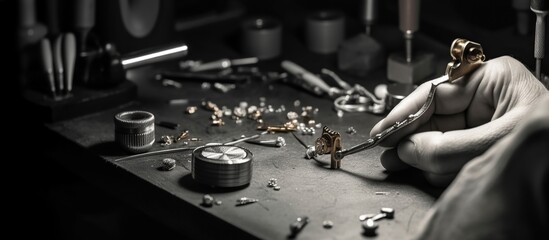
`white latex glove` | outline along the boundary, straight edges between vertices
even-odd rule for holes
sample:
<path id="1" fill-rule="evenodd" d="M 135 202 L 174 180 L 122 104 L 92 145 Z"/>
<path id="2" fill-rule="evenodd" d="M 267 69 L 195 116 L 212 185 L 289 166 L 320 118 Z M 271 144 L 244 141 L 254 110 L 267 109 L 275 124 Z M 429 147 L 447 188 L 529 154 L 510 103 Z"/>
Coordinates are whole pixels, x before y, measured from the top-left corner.
<path id="1" fill-rule="evenodd" d="M 419 225 L 414 239 L 549 239 L 549 97 L 545 97 L 536 108 L 532 109 L 510 134 L 494 145 L 484 154 L 474 159 L 464 166 L 457 177 L 436 202 Z"/>
<path id="2" fill-rule="evenodd" d="M 435 185 L 447 185 L 467 162 L 483 153 L 497 141 L 510 132 L 520 120 L 529 114 L 533 105 L 549 92 L 531 73 L 524 65 L 512 57 L 505 56 L 487 61 L 472 73 L 461 78 L 450 84 L 446 83 L 438 86 L 433 103 L 429 109 L 421 118 L 384 140 L 380 145 L 386 147 L 397 147 L 383 152 L 381 159 L 382 164 L 388 171 L 396 171 L 411 165 L 424 171 L 428 180 Z M 404 99 L 382 120 L 374 126 L 369 134 L 373 136 L 398 121 L 419 110 L 427 98 L 431 83 L 427 82 L 418 87 L 414 92 Z"/>

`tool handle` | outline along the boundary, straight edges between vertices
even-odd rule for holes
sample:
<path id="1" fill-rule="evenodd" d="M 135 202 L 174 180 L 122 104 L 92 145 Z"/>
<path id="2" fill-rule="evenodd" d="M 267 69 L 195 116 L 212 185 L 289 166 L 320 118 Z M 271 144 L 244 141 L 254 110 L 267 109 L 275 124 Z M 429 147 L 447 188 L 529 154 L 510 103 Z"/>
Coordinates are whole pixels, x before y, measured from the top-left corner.
<path id="1" fill-rule="evenodd" d="M 287 71 L 299 77 L 311 85 L 311 86 L 320 88 L 323 92 L 330 93 L 330 86 L 328 85 L 321 79 L 310 72 L 306 70 L 300 66 L 290 61 L 286 60 L 281 62 L 281 66 Z"/>
<path id="2" fill-rule="evenodd" d="M 363 0 L 362 3 L 362 10 L 361 14 L 362 16 L 362 20 L 366 25 L 370 25 L 374 24 L 378 17 L 377 7 L 378 5 L 378 0 Z"/>
<path id="3" fill-rule="evenodd" d="M 47 78 L 50 89 L 49 89 L 52 94 L 55 95 L 55 88 L 54 77 L 53 62 L 52 58 L 53 58 L 50 40 L 44 37 L 41 41 L 41 51 L 43 67 L 47 75 Z"/>
<path id="4" fill-rule="evenodd" d="M 534 57 L 538 59 L 540 59 L 544 58 L 545 52 L 545 36 L 546 24 L 542 17 L 538 16 L 536 22 L 535 32 L 534 49 Z"/>
<path id="5" fill-rule="evenodd" d="M 399 0 L 399 27 L 402 32 L 416 32 L 419 28 L 420 0 Z"/>
<path id="6" fill-rule="evenodd" d="M 63 39 L 62 35 L 60 35 L 55 38 L 54 48 L 53 46 L 54 66 L 55 70 L 56 86 L 57 87 L 59 91 L 63 91 L 64 87 L 64 68 L 63 64 L 62 47 L 62 43 Z"/>
<path id="7" fill-rule="evenodd" d="M 73 78 L 76 54 L 76 40 L 74 34 L 70 33 L 65 33 L 63 39 L 63 51 L 64 67 L 65 73 L 66 89 L 67 93 L 72 91 L 73 82 Z"/>

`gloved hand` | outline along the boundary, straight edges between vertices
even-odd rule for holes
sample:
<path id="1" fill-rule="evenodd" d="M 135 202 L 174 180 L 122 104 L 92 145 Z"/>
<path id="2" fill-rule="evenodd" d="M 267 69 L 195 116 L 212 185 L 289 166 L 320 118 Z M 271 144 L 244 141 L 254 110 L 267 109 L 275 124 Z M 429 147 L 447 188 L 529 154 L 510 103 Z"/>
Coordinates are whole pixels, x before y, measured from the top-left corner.
<path id="1" fill-rule="evenodd" d="M 549 178 L 549 96 L 545 96 L 510 133 L 495 144 L 485 153 L 466 164 L 452 183 L 441 196 L 418 225 L 417 231 L 412 239 L 549 239 L 549 189 L 547 185 Z"/>
<path id="2" fill-rule="evenodd" d="M 433 103 L 428 111 L 415 122 L 405 127 L 398 132 L 390 136 L 379 144 L 384 147 L 394 147 L 385 151 L 381 157 L 381 163 L 389 171 L 396 171 L 411 166 L 415 167 L 424 171 L 428 181 L 437 186 L 447 185 L 467 162 L 483 153 L 497 141 L 510 132 L 520 120 L 529 114 L 532 106 L 544 96 L 549 94 L 548 90 L 540 83 L 522 63 L 511 57 L 505 56 L 487 61 L 470 74 L 463 77 L 450 84 L 446 83 L 438 86 Z M 372 128 L 370 135 L 373 136 L 398 121 L 419 110 L 427 98 L 431 83 L 427 82 L 418 87 L 414 92 L 404 99 L 382 120 Z"/>

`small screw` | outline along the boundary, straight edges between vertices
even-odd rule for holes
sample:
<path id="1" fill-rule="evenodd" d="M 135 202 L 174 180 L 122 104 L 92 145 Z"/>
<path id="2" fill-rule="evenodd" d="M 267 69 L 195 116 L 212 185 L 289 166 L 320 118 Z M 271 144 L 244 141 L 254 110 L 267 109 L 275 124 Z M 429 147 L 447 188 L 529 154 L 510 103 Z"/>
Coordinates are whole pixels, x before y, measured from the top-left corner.
<path id="1" fill-rule="evenodd" d="M 381 208 L 380 213 L 371 218 L 372 220 L 377 221 L 384 218 L 391 219 L 395 218 L 394 217 L 394 213 L 395 213 L 394 209 L 390 208 Z"/>
<path id="2" fill-rule="evenodd" d="M 254 203 L 259 201 L 259 199 L 250 198 L 246 197 L 242 197 L 237 200 L 237 204 L 236 205 L 238 206 Z"/>

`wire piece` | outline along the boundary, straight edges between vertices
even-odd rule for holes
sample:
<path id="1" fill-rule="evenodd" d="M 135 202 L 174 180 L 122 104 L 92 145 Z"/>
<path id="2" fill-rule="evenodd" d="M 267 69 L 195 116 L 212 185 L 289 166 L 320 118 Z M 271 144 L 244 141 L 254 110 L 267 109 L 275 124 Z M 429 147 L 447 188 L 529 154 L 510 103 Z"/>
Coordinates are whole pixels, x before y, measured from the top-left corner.
<path id="1" fill-rule="evenodd" d="M 235 205 L 240 206 L 245 205 L 257 202 L 259 201 L 259 199 L 244 197 L 240 197 L 242 198 L 237 199 L 237 204 Z"/>

